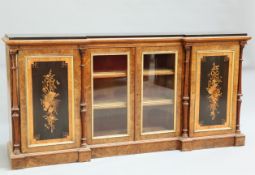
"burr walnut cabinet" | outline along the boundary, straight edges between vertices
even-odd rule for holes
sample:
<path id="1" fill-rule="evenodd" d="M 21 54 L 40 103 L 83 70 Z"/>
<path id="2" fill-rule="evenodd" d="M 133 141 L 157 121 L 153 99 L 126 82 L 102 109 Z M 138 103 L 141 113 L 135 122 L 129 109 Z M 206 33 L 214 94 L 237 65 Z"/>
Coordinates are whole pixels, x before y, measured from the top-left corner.
<path id="1" fill-rule="evenodd" d="M 153 35 L 141 36 L 137 35 L 115 36 L 36 36 L 6 35 L 3 40 L 6 44 L 7 56 L 7 71 L 10 99 L 10 113 L 12 137 L 9 146 L 9 153 L 12 167 L 13 169 L 52 164 L 87 161 L 93 158 L 125 154 L 131 154 L 155 151 L 172 150 L 190 151 L 196 149 L 231 146 L 243 146 L 246 138 L 240 131 L 240 113 L 242 90 L 241 86 L 242 74 L 242 53 L 246 42 L 251 38 L 244 34 L 224 34 L 222 35 Z"/>

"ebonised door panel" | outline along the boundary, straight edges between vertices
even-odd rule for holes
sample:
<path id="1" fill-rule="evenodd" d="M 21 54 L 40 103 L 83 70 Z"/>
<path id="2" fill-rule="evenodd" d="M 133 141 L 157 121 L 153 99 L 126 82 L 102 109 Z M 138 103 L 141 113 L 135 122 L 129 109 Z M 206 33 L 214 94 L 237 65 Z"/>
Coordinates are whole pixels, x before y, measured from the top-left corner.
<path id="1" fill-rule="evenodd" d="M 69 98 L 73 99 L 68 92 L 68 84 L 72 83 L 72 79 L 68 81 L 68 73 L 70 70 L 70 68 L 68 72 L 69 63 L 62 61 L 45 61 L 34 58 L 31 64 L 29 59 L 29 66 L 31 66 L 31 72 L 27 75 L 31 78 L 29 83 L 31 83 L 27 90 L 32 93 L 31 105 L 33 109 L 33 124 L 32 122 L 33 130 L 33 138 L 39 141 L 41 140 L 58 139 L 67 137 L 70 134 L 69 129 L 69 116 L 71 108 L 68 107 Z M 32 91 L 29 89 L 32 88 Z"/>
<path id="2" fill-rule="evenodd" d="M 227 118 L 227 103 L 228 83 L 229 63 L 229 59 L 227 55 L 220 55 L 218 56 L 204 56 L 201 61 L 200 82 L 200 92 L 199 107 L 200 105 L 199 112 L 199 125 L 202 126 L 225 125 Z"/>

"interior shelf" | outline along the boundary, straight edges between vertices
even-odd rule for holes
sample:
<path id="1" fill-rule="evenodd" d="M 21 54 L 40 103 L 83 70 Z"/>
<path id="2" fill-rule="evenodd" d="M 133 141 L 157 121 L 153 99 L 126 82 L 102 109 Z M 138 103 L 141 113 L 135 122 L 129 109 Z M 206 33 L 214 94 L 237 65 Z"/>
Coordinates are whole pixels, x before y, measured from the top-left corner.
<path id="1" fill-rule="evenodd" d="M 153 75 L 174 75 L 175 73 L 173 69 L 160 69 L 156 70 L 144 70 L 143 73 L 144 76 Z"/>
<path id="2" fill-rule="evenodd" d="M 127 77 L 127 72 L 125 71 L 111 71 L 109 72 L 94 72 L 93 74 L 93 78 L 116 78 L 123 77 Z"/>
<path id="3" fill-rule="evenodd" d="M 148 98 L 146 99 L 147 98 L 143 99 L 143 106 L 151 106 L 166 105 L 171 105 L 173 104 L 173 100 L 171 99 L 150 99 Z"/>
<path id="4" fill-rule="evenodd" d="M 166 128 L 168 127 L 160 126 L 157 126 L 153 127 L 147 127 L 143 129 L 143 133 L 141 134 L 144 134 L 153 132 L 157 133 L 158 132 L 170 131 L 171 129 Z"/>
<path id="5" fill-rule="evenodd" d="M 96 109 L 104 109 L 119 108 L 125 108 L 127 107 L 127 103 L 125 102 L 113 102 L 109 103 L 94 103 L 93 108 Z"/>
<path id="6" fill-rule="evenodd" d="M 120 135 L 125 135 L 127 131 L 126 129 L 123 129 L 119 130 L 108 130 L 96 131 L 94 138 L 95 137 L 113 137 L 117 135 L 117 136 Z"/>

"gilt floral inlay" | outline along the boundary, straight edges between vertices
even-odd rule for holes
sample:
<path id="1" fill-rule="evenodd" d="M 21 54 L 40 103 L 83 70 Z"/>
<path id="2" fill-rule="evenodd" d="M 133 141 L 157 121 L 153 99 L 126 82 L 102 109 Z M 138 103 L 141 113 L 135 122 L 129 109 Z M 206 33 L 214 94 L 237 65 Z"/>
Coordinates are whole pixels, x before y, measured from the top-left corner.
<path id="1" fill-rule="evenodd" d="M 52 133 L 53 133 L 55 128 L 55 124 L 58 119 L 57 116 L 58 112 L 57 111 L 58 105 L 60 101 L 57 97 L 60 95 L 60 94 L 56 92 L 57 88 L 58 85 L 60 84 L 58 80 L 55 80 L 55 74 L 53 74 L 51 68 L 48 73 L 45 75 L 43 75 L 42 87 L 42 91 L 43 95 L 42 94 L 41 104 L 45 113 L 46 114 L 42 117 L 46 120 L 46 123 L 43 125 Z"/>
<path id="2" fill-rule="evenodd" d="M 219 69 L 219 65 L 216 65 L 214 62 L 213 64 L 210 73 L 208 75 L 209 80 L 208 83 L 208 87 L 206 89 L 209 95 L 208 97 L 209 101 L 210 115 L 213 121 L 215 119 L 218 112 L 218 108 L 219 104 L 218 105 L 219 99 L 222 95 L 221 88 L 220 89 L 220 84 L 222 81 L 222 77 L 220 76 Z"/>

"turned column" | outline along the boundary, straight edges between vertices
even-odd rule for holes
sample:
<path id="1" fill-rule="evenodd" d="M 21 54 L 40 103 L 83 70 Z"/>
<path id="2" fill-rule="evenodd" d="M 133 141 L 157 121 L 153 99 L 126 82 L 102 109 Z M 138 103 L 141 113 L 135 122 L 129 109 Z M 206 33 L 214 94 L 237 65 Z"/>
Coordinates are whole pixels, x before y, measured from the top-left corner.
<path id="1" fill-rule="evenodd" d="M 85 93 L 85 76 L 84 78 L 85 72 L 85 50 L 81 49 L 78 51 L 80 52 L 81 64 L 80 63 L 81 71 L 81 94 L 80 109 L 81 125 L 81 146 L 86 146 L 86 120 L 85 122 L 87 107 L 86 108 Z"/>
<path id="2" fill-rule="evenodd" d="M 184 43 L 185 52 L 184 69 L 184 79 L 183 88 L 182 105 L 182 114 L 183 118 L 182 131 L 182 137 L 188 137 L 188 131 L 189 115 L 190 97 L 189 93 L 190 89 L 190 68 L 191 50 L 191 45 Z"/>
<path id="3" fill-rule="evenodd" d="M 10 60 L 10 66 L 11 84 L 11 108 L 12 126 L 12 130 L 13 146 L 13 150 L 14 154 L 19 154 L 21 149 L 21 142 L 20 123 L 20 112 L 18 94 L 18 87 L 17 68 L 17 59 L 18 50 L 16 49 L 11 49 L 9 50 Z"/>
<path id="4" fill-rule="evenodd" d="M 239 62 L 238 79 L 238 85 L 237 102 L 237 107 L 236 124 L 236 133 L 240 133 L 240 113 L 242 100 L 241 98 L 243 94 L 242 93 L 242 66 L 243 56 L 242 58 L 243 54 L 243 49 L 246 43 L 246 41 L 241 41 L 240 44 L 240 49 Z"/>

